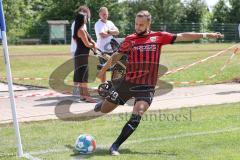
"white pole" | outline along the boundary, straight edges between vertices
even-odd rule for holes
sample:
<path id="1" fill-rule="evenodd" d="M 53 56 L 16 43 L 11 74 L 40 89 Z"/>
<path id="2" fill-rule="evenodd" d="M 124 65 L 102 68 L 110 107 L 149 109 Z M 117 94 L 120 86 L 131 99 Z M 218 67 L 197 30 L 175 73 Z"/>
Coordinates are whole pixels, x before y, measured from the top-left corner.
<path id="1" fill-rule="evenodd" d="M 238 27 L 239 35 L 239 39 L 240 37 L 240 23 Z"/>
<path id="2" fill-rule="evenodd" d="M 0 0 L 1 10 L 0 15 L 0 20 L 2 37 L 3 49 L 4 54 L 4 58 L 5 66 L 7 74 L 8 88 L 10 99 L 12 111 L 13 122 L 15 130 L 16 137 L 17 143 L 18 155 L 19 157 L 23 157 L 23 151 L 22 146 L 20 133 L 19 126 L 16 113 L 16 105 L 14 95 L 12 79 L 10 64 L 9 54 L 7 41 L 6 30 L 4 14 L 3 9 L 2 0 Z"/>

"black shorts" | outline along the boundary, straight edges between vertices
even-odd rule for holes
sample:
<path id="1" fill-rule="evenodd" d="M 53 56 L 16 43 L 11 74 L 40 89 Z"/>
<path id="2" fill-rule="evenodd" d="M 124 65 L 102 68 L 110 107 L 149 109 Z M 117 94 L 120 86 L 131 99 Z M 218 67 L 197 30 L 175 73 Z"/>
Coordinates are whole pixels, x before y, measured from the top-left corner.
<path id="1" fill-rule="evenodd" d="M 106 100 L 112 103 L 120 105 L 124 105 L 129 99 L 134 98 L 135 98 L 135 100 L 134 104 L 138 101 L 144 101 L 148 103 L 149 105 L 150 106 L 152 102 L 155 90 L 155 86 L 152 86 L 140 84 L 134 84 L 124 80 L 124 76 L 123 78 L 112 80 L 113 88 L 111 92 L 111 96 L 108 96 Z"/>

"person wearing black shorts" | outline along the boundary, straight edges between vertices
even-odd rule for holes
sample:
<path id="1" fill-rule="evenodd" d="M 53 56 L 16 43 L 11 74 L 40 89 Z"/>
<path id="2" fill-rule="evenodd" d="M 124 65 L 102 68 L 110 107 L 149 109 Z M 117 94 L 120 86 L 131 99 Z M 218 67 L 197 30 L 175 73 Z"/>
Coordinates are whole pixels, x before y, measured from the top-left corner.
<path id="1" fill-rule="evenodd" d="M 159 62 L 161 53 L 161 49 L 163 45 L 171 44 L 175 42 L 182 41 L 192 41 L 197 40 L 201 38 L 221 38 L 224 36 L 219 33 L 188 33 L 170 34 L 172 33 L 157 31 L 159 32 L 154 32 L 150 30 L 151 20 L 151 14 L 147 11 L 141 11 L 136 15 L 135 22 L 135 33 L 130 35 L 126 37 L 124 41 L 121 45 L 118 52 L 113 54 L 107 62 L 105 66 L 99 71 L 98 76 L 100 79 L 103 76 L 107 69 L 113 65 L 120 60 L 122 56 L 127 55 L 128 59 L 127 58 L 126 72 L 123 78 L 112 82 L 112 89 L 108 97 L 103 101 L 97 104 L 94 109 L 96 111 L 100 111 L 103 113 L 108 113 L 115 109 L 119 105 L 125 104 L 127 100 L 133 97 L 135 98 L 135 101 L 131 117 L 127 123 L 126 123 L 117 139 L 115 141 L 110 148 L 110 155 L 119 155 L 118 149 L 123 142 L 135 131 L 139 124 L 142 116 L 149 107 L 152 101 L 154 94 L 154 89 L 157 83 L 158 78 L 158 74 Z"/>
<path id="2" fill-rule="evenodd" d="M 74 55 L 74 75 L 73 80 L 74 78 L 74 83 L 78 85 L 80 92 L 80 98 L 81 100 L 85 100 L 87 102 L 91 102 L 95 103 L 96 101 L 90 97 L 90 95 L 88 91 L 88 85 L 87 87 L 88 79 L 88 60 L 90 48 L 96 49 L 96 44 L 91 38 L 87 31 L 85 30 L 83 26 L 87 23 L 87 14 L 81 12 L 76 15 L 75 21 L 74 32 L 73 37 L 77 44 L 77 48 Z"/>
<path id="3" fill-rule="evenodd" d="M 148 85 L 140 84 L 137 85 L 135 84 L 124 80 L 124 76 L 123 78 L 116 79 L 111 82 L 112 84 L 110 96 L 109 95 L 106 99 L 107 101 L 117 105 L 124 105 L 129 99 L 134 98 L 135 98 L 135 102 L 134 104 L 139 101 L 143 101 L 147 102 L 149 106 L 151 105 L 153 97 L 155 91 L 154 88 L 156 88 L 152 85 Z"/>

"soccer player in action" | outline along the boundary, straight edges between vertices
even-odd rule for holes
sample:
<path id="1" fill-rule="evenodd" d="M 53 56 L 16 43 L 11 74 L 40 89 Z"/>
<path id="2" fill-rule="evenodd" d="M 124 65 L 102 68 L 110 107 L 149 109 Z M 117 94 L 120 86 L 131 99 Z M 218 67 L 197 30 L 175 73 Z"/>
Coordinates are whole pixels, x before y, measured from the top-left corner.
<path id="1" fill-rule="evenodd" d="M 130 98 L 134 97 L 135 101 L 131 117 L 125 125 L 122 130 L 119 136 L 115 141 L 110 148 L 110 155 L 119 155 L 118 149 L 123 142 L 136 130 L 144 113 L 149 107 L 153 99 L 154 94 L 154 90 L 157 82 L 158 76 L 159 61 L 161 52 L 161 49 L 163 45 L 171 44 L 175 42 L 186 41 L 192 41 L 197 40 L 203 38 L 211 38 L 215 39 L 224 37 L 219 33 L 190 33 L 170 34 L 172 33 L 157 31 L 159 32 L 154 32 L 150 30 L 151 22 L 151 14 L 147 11 L 141 11 L 136 15 L 135 22 L 135 33 L 130 35 L 126 37 L 124 41 L 121 45 L 118 52 L 113 54 L 107 62 L 105 66 L 100 70 L 98 74 L 98 78 L 101 78 L 107 70 L 110 67 L 120 60 L 123 55 L 127 55 L 128 57 L 126 68 L 126 73 L 122 78 L 118 79 L 112 81 L 113 86 L 113 90 L 110 95 L 104 101 L 100 102 L 94 108 L 95 112 L 100 111 L 103 113 L 108 113 L 115 109 L 119 105 L 124 105 Z"/>

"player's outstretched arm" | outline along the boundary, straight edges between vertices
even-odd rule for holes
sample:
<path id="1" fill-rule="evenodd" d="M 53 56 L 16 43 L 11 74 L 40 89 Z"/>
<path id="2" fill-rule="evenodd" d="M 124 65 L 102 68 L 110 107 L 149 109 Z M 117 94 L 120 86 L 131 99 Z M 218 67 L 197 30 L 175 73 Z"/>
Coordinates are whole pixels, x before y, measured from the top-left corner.
<path id="1" fill-rule="evenodd" d="M 185 33 L 181 33 L 177 34 L 177 38 L 176 38 L 175 42 L 186 41 L 192 41 L 197 40 L 203 38 L 208 38 L 215 39 L 222 38 L 225 36 L 223 35 L 222 34 L 217 32 L 215 33 L 197 33 L 191 32 L 187 32 Z"/>
<path id="2" fill-rule="evenodd" d="M 117 52 L 115 53 L 110 57 L 106 63 L 99 72 L 97 76 L 97 77 L 101 79 L 101 78 L 104 74 L 111 66 L 115 64 L 120 60 L 123 55 L 123 54 Z"/>

